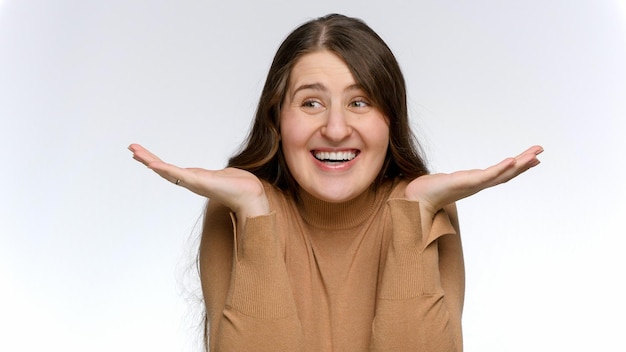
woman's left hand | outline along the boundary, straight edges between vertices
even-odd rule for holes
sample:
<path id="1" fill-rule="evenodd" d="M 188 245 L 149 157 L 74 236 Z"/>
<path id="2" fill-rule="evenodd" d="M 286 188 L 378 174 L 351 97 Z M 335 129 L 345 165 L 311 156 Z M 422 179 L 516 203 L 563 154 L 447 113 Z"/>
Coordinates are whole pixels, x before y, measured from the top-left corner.
<path id="1" fill-rule="evenodd" d="M 539 146 L 533 146 L 514 158 L 508 158 L 495 165 L 482 170 L 478 169 L 459 171 L 448 174 L 443 173 L 426 175 L 417 178 L 408 185 L 405 192 L 408 199 L 420 202 L 421 209 L 433 215 L 446 205 L 472 195 L 482 190 L 508 181 L 540 163 L 537 157 L 544 149 Z"/>

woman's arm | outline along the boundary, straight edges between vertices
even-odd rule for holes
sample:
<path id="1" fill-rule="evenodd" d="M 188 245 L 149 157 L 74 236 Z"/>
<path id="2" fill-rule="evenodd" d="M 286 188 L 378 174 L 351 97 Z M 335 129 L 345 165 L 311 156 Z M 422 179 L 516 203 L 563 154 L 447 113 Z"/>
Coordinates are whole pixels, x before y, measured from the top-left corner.
<path id="1" fill-rule="evenodd" d="M 440 257 L 440 252 L 448 245 L 447 238 L 458 237 L 445 210 L 438 212 L 434 219 L 426 221 L 432 225 L 424 232 L 422 224 L 425 220 L 421 215 L 419 202 L 404 199 L 391 199 L 388 204 L 391 217 L 392 235 L 388 250 L 376 304 L 376 311 L 372 331 L 371 351 L 418 351 L 441 352 L 461 351 L 461 347 L 458 340 L 460 336 L 460 324 L 453 323 L 460 315 L 460 308 L 447 300 L 458 301 L 458 295 L 452 293 L 450 298 L 444 288 L 459 290 L 462 285 L 462 273 L 444 270 L 440 270 L 441 260 L 449 258 L 447 253 Z M 439 248 L 440 242 L 446 239 L 444 248 Z"/>
<path id="2" fill-rule="evenodd" d="M 484 170 L 461 171 L 449 174 L 437 174 L 422 176 L 410 182 L 405 191 L 406 199 L 397 199 L 389 201 L 393 230 L 378 297 L 372 337 L 371 351 L 404 351 L 421 350 L 433 352 L 440 351 L 462 351 L 461 317 L 464 295 L 464 266 L 457 214 L 453 203 L 487 188 L 506 182 L 540 163 L 536 156 L 544 150 L 539 145 L 528 149 L 516 157 L 507 159 Z"/>
<path id="3" fill-rule="evenodd" d="M 237 228 L 235 219 L 227 208 L 209 201 L 205 220 L 200 250 L 200 263 L 201 280 L 209 324 L 209 343 L 212 351 L 302 351 L 302 333 L 285 265 L 284 258 L 276 232 L 274 214 L 265 215 L 248 218 L 242 234 L 234 233 L 233 229 Z"/>
<path id="4" fill-rule="evenodd" d="M 457 211 L 455 203 L 443 207 L 448 216 L 451 224 L 457 235 L 443 236 L 438 238 L 439 262 L 439 268 L 441 280 L 441 286 L 445 295 L 445 302 L 450 319 L 449 323 L 455 339 L 459 351 L 463 350 L 462 328 L 461 323 L 465 292 L 465 272 L 463 252 Z"/>
<path id="5" fill-rule="evenodd" d="M 247 218 L 269 213 L 269 204 L 262 183 L 256 176 L 244 170 L 233 168 L 227 168 L 220 170 L 209 170 L 198 168 L 182 168 L 165 162 L 139 144 L 131 144 L 128 149 L 133 152 L 133 158 L 143 164 L 166 180 L 200 195 L 216 201 L 228 207 L 240 219 L 237 223 L 240 234 Z"/>
<path id="6" fill-rule="evenodd" d="M 231 168 L 220 170 L 208 170 L 196 168 L 182 168 L 166 163 L 140 145 L 134 144 L 128 148 L 133 152 L 133 158 L 142 163 L 167 180 L 210 199 L 205 217 L 199 259 L 202 286 L 210 328 L 209 332 L 211 351 L 301 351 L 302 334 L 280 244 L 277 237 L 274 214 L 270 213 L 269 204 L 263 185 L 257 177 L 247 171 Z"/>

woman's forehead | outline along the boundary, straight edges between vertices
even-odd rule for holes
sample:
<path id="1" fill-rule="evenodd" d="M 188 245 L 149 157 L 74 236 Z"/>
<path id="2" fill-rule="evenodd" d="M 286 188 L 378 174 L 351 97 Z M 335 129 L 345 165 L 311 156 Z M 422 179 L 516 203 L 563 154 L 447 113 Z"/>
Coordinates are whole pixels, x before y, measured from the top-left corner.
<path id="1" fill-rule="evenodd" d="M 342 85 L 342 90 L 360 88 L 352 74 L 350 69 L 343 59 L 336 54 L 329 51 L 318 51 L 312 53 L 306 54 L 299 59 L 294 66 L 291 71 L 289 79 L 289 90 L 293 93 L 297 90 L 305 89 L 324 90 L 328 90 L 338 85 Z"/>

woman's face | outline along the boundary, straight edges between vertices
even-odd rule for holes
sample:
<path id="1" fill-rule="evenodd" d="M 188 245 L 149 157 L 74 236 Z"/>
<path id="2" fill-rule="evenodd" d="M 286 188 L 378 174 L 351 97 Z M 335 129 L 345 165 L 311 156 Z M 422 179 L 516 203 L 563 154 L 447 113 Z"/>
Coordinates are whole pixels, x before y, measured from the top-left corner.
<path id="1" fill-rule="evenodd" d="M 340 202 L 352 199 L 364 192 L 373 182 L 379 173 L 384 162 L 389 142 L 389 128 L 385 116 L 376 108 L 371 105 L 368 97 L 354 79 L 349 69 L 342 59 L 328 51 L 318 51 L 301 57 L 292 70 L 281 112 L 281 139 L 283 151 L 288 168 L 300 187 L 317 198 L 329 202 Z"/>

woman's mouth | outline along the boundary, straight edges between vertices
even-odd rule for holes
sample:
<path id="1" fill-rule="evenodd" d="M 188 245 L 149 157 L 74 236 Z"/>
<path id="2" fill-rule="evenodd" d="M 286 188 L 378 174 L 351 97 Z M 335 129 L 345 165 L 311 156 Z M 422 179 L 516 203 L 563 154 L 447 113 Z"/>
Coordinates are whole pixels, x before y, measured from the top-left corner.
<path id="1" fill-rule="evenodd" d="M 353 160 L 361 152 L 358 150 L 334 151 L 320 151 L 314 150 L 310 153 L 318 160 L 329 165 L 347 162 Z"/>

